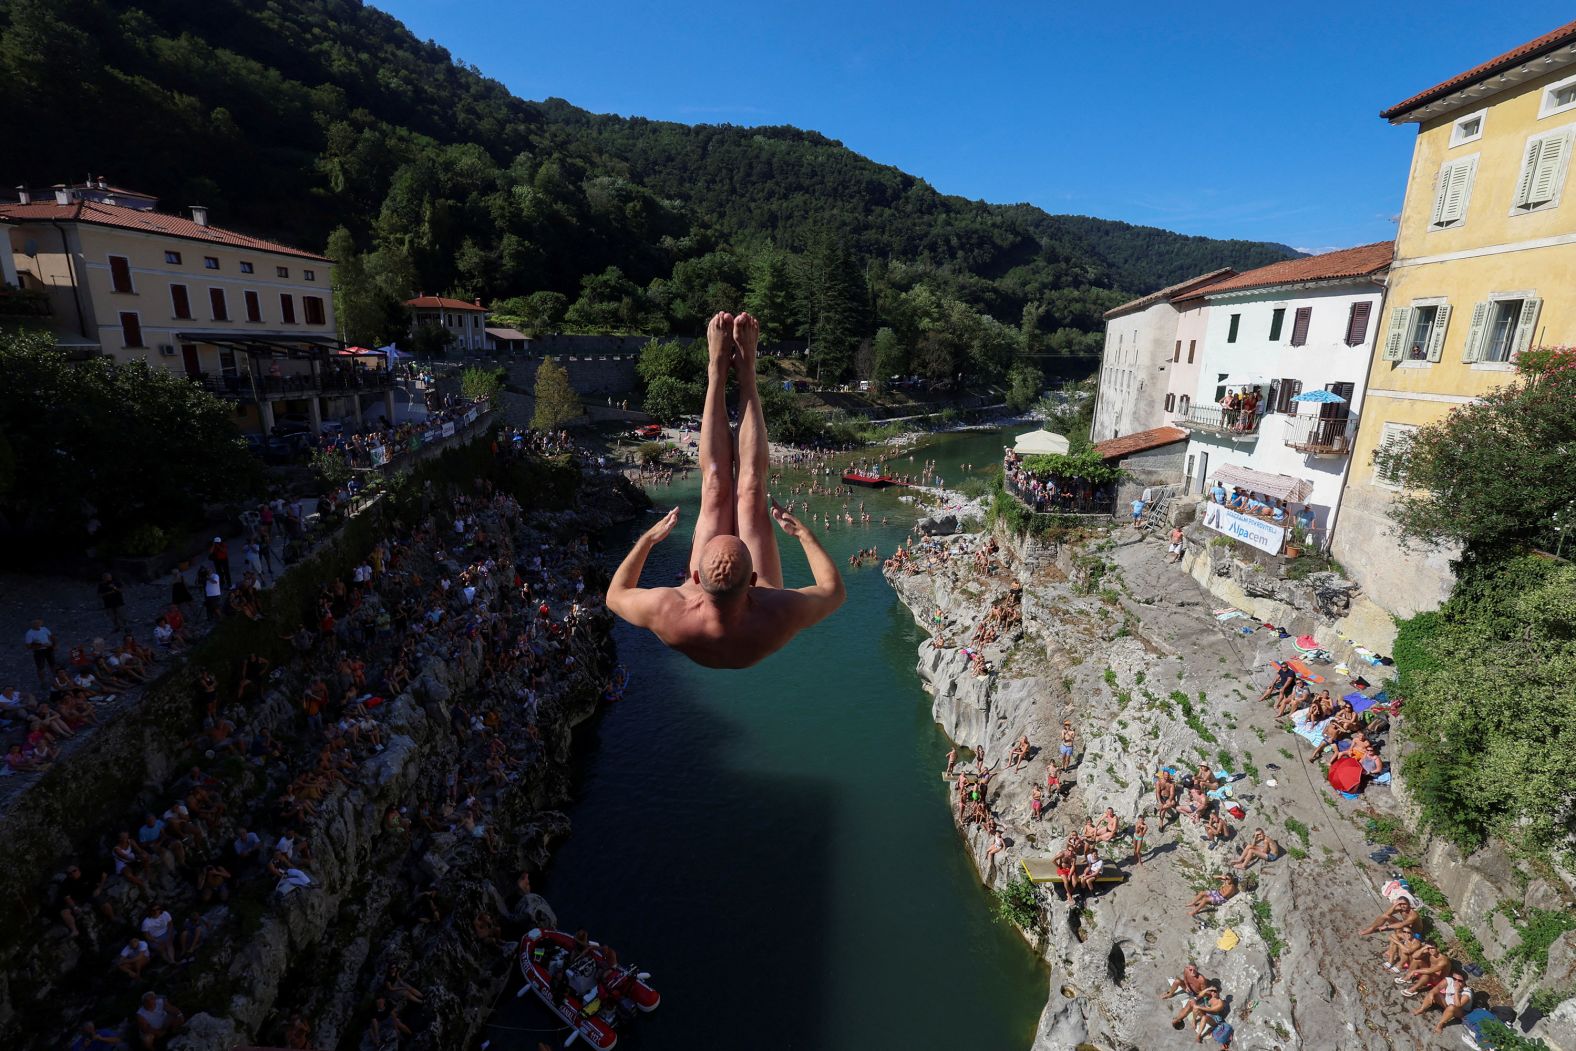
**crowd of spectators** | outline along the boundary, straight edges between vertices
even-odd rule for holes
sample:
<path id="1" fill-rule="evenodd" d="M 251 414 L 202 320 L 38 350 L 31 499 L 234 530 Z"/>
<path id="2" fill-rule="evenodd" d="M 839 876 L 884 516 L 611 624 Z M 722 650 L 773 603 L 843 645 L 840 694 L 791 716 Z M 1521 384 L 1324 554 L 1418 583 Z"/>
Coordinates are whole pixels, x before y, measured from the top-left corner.
<path id="1" fill-rule="evenodd" d="M 1111 483 L 1094 483 L 1085 479 L 1062 477 L 1051 472 L 1032 470 L 1020 456 L 1008 449 L 1003 460 L 1003 477 L 1005 489 L 1035 513 L 1078 513 L 1111 514 L 1115 506 L 1115 485 Z"/>
<path id="2" fill-rule="evenodd" d="M 393 525 L 349 571 L 323 580 L 308 617 L 278 622 L 282 656 L 249 653 L 223 678 L 235 686 L 221 690 L 215 668 L 195 668 L 190 753 L 197 761 L 90 855 L 70 863 L 37 902 L 42 926 L 82 943 L 79 966 L 139 993 L 143 1006 L 129 1019 L 89 1014 L 73 1047 L 114 1046 L 114 1037 L 153 1048 L 186 1023 L 169 994 L 201 960 L 206 943 L 236 922 L 234 899 L 241 896 L 262 907 L 324 886 L 316 858 L 337 799 L 359 786 L 388 744 L 391 703 L 438 664 L 476 688 L 448 698 L 446 714 L 459 759 L 441 787 L 418 784 L 381 814 L 377 850 L 400 854 L 492 855 L 499 847 L 491 813 L 497 799 L 544 756 L 540 720 L 557 705 L 578 664 L 591 619 L 602 615 L 600 590 L 585 586 L 588 539 L 551 536 L 534 528 L 516 498 L 481 478 L 469 485 L 424 490 L 419 516 Z M 50 737 L 79 732 L 75 712 L 91 720 L 94 695 L 143 682 L 182 647 L 191 588 L 184 573 L 176 576 L 170 609 L 159 621 L 172 632 L 163 652 L 136 645 L 78 647 L 62 662 L 42 624 L 27 634 L 47 699 L 36 699 L 11 686 L 2 696 L 9 718 L 26 717 L 32 726 L 18 769 L 37 769 L 52 761 Z M 284 617 L 287 612 L 239 598 L 258 561 L 304 521 L 297 508 L 262 506 L 246 546 L 247 568 L 226 594 L 218 582 L 229 555 L 219 540 L 197 577 L 221 590 L 210 616 Z M 500 944 L 500 918 L 484 908 L 456 917 L 443 885 L 408 886 L 411 918 L 434 935 Z M 392 1047 L 411 1029 L 399 1015 L 423 1011 L 420 978 L 396 967 L 367 998 L 379 1047 Z M 568 435 L 506 430 L 491 446 L 495 458 L 573 451 Z M 312 1024 L 299 1015 L 276 1027 L 284 1047 L 311 1047 Z"/>

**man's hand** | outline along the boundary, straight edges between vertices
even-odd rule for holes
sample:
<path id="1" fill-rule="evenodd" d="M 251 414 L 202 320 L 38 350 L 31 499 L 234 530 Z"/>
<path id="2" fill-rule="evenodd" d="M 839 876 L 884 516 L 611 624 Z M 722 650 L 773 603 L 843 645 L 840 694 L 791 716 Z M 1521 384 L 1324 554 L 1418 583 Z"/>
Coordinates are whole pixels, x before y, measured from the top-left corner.
<path id="1" fill-rule="evenodd" d="M 794 516 L 783 508 L 772 498 L 770 511 L 773 519 L 787 536 L 798 538 L 808 535 L 809 530 Z"/>
<path id="2" fill-rule="evenodd" d="M 680 509 L 676 506 L 645 532 L 644 538 L 655 544 L 667 538 L 673 530 L 678 520 Z"/>

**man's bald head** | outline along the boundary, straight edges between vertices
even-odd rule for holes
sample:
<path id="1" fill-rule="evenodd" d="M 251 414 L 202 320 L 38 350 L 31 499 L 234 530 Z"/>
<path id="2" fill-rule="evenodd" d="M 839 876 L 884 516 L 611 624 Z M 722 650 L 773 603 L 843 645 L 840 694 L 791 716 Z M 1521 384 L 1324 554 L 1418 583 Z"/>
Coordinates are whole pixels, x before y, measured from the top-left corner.
<path id="1" fill-rule="evenodd" d="M 721 598 L 739 594 L 756 579 L 749 549 L 736 535 L 716 535 L 702 549 L 698 571 L 698 583 L 708 594 Z"/>

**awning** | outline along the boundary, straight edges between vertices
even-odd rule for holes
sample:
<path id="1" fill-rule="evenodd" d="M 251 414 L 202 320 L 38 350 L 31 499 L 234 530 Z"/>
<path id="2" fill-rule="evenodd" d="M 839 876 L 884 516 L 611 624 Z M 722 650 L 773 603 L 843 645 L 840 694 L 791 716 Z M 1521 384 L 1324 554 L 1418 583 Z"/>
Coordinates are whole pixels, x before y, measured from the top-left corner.
<path id="1" fill-rule="evenodd" d="M 1311 482 L 1285 475 L 1258 471 L 1235 465 L 1224 465 L 1215 469 L 1212 473 L 1215 480 L 1225 487 L 1235 487 L 1291 502 L 1305 502 L 1313 487 Z"/>
<path id="2" fill-rule="evenodd" d="M 1014 452 L 1020 455 L 1067 454 L 1069 450 L 1069 441 L 1065 436 L 1040 429 L 1018 436 L 1015 442 Z"/>
<path id="3" fill-rule="evenodd" d="M 1228 376 L 1220 385 L 1228 387 L 1251 386 L 1264 386 L 1271 382 L 1269 378 L 1248 374 L 1234 374 Z"/>

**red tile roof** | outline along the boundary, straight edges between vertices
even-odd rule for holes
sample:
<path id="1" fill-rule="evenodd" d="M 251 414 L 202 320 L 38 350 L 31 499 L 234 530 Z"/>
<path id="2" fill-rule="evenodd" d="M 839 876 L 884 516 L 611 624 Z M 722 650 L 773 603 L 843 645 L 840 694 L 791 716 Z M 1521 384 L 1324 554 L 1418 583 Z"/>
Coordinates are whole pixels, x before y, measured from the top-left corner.
<path id="1" fill-rule="evenodd" d="M 1393 257 L 1394 241 L 1384 241 L 1368 245 L 1279 262 L 1227 278 L 1202 290 L 1202 294 L 1211 297 L 1224 292 L 1360 277 L 1381 273 L 1388 267 Z"/>
<path id="2" fill-rule="evenodd" d="M 1197 290 L 1223 278 L 1236 273 L 1231 267 L 1224 267 L 1208 273 L 1193 277 L 1135 300 L 1129 301 L 1106 312 L 1103 317 L 1108 320 L 1144 309 L 1157 303 L 1175 298 L 1184 298 L 1197 292 Z"/>
<path id="3" fill-rule="evenodd" d="M 1516 48 L 1449 79 L 1380 112 L 1382 118 L 1393 120 L 1415 109 L 1514 66 L 1576 41 L 1576 22 L 1571 22 Z"/>
<path id="4" fill-rule="evenodd" d="M 440 309 L 459 310 L 477 312 L 485 312 L 486 308 L 475 303 L 439 296 L 423 295 L 405 301 L 406 306 L 415 309 Z"/>
<path id="5" fill-rule="evenodd" d="M 1132 454 L 1157 448 L 1188 439 L 1188 432 L 1180 428 L 1168 426 L 1133 433 L 1097 443 L 1092 448 L 1104 460 L 1118 459 Z"/>
<path id="6" fill-rule="evenodd" d="M 88 201 L 81 201 L 65 204 L 42 202 L 0 204 L 0 217 L 20 221 L 72 222 L 111 227 L 274 253 L 327 262 L 329 258 L 283 244 L 212 226 L 201 225 L 187 218 L 149 210 L 129 208 Z"/>

